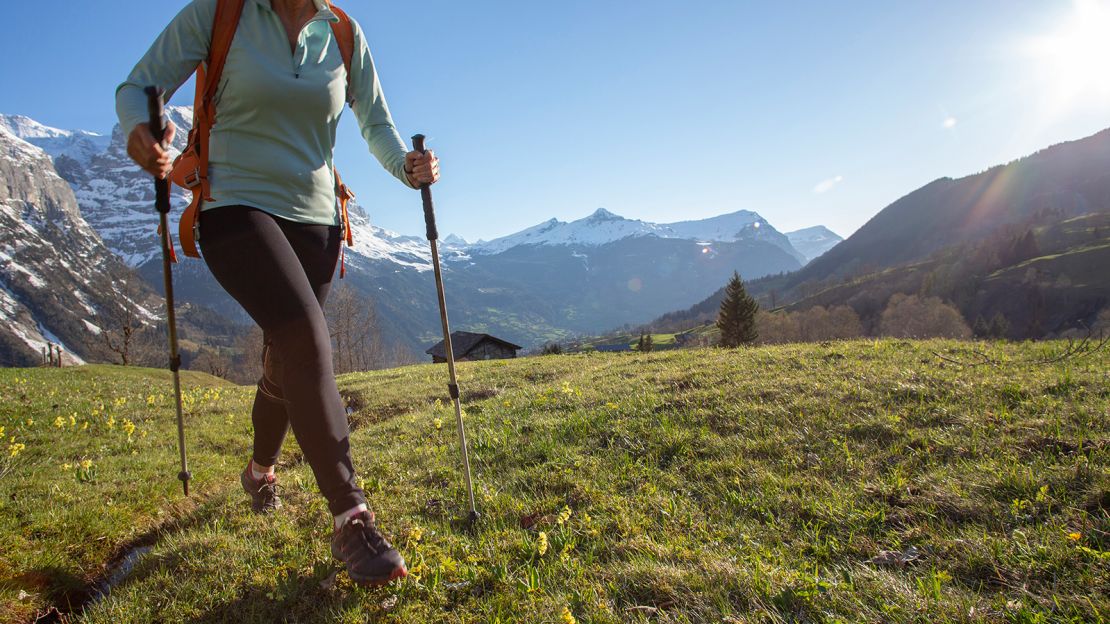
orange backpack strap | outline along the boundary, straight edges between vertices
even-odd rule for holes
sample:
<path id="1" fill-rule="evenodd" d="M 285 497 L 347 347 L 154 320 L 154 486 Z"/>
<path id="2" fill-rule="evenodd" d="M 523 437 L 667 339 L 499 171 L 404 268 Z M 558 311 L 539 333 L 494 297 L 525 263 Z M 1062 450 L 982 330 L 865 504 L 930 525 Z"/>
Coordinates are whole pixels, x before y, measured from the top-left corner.
<path id="1" fill-rule="evenodd" d="M 331 23 L 332 30 L 338 47 L 341 53 L 347 73 L 347 83 L 349 92 L 352 60 L 354 53 L 354 46 L 353 25 L 351 19 L 346 13 L 333 3 L 329 3 L 332 11 L 339 19 L 340 21 Z"/>
<path id="2" fill-rule="evenodd" d="M 331 27 L 343 60 L 347 75 L 347 85 L 348 101 L 350 101 L 351 68 L 354 51 L 353 23 L 347 14 L 333 3 L 329 3 L 333 13 L 339 18 L 339 22 L 332 22 Z M 350 226 L 347 204 L 355 197 L 354 193 L 343 183 L 337 169 L 333 169 L 336 184 L 335 189 L 339 207 L 339 214 L 343 240 L 347 243 L 347 246 L 353 246 L 353 235 Z M 345 254 L 341 245 L 340 270 L 340 278 L 345 277 Z"/>
<path id="3" fill-rule="evenodd" d="M 182 215 L 179 226 L 179 236 L 183 252 L 189 257 L 199 257 L 196 242 L 202 201 L 211 201 L 208 173 L 209 141 L 211 129 L 216 120 L 215 97 L 225 63 L 245 4 L 245 0 L 218 0 L 207 61 L 197 68 L 193 124 L 187 148 L 175 162 L 171 178 L 177 184 L 193 192 L 193 200 Z"/>

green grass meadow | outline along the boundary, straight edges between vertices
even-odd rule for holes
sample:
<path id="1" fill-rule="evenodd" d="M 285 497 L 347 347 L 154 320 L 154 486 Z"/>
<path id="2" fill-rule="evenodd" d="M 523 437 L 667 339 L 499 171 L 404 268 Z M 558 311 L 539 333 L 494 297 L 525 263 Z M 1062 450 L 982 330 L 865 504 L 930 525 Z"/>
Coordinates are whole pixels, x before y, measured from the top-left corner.
<path id="1" fill-rule="evenodd" d="M 1110 358 L 1106 350 L 1047 364 L 1067 347 L 1063 343 L 998 344 L 947 342 L 855 341 L 808 345 L 551 356 L 459 364 L 481 522 L 468 529 L 453 411 L 447 401 L 445 366 L 423 365 L 341 377 L 338 385 L 350 404 L 355 462 L 381 526 L 409 562 L 410 577 L 383 589 L 353 586 L 329 553 L 330 517 L 291 435 L 278 468 L 286 507 L 274 516 L 253 516 L 237 478 L 249 455 L 253 390 L 194 372 L 183 375 L 193 495 L 185 500 L 179 482 L 171 377 L 167 371 L 106 366 L 0 370 L 0 622 L 27 622 L 54 606 L 67 621 L 92 623 L 209 622 L 527 622 L 534 623 L 697 622 L 1101 622 L 1110 616 Z M 128 554 L 126 572 L 105 596 L 94 591 Z"/>

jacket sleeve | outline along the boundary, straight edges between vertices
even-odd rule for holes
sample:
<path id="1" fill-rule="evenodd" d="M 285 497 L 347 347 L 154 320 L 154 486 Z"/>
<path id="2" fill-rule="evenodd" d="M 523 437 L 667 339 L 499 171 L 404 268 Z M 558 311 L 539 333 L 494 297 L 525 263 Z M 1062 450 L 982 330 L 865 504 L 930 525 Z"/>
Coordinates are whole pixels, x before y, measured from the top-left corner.
<path id="1" fill-rule="evenodd" d="M 360 25 L 352 19 L 354 39 L 354 52 L 351 64 L 350 91 L 349 99 L 363 137 L 369 146 L 370 151 L 386 170 L 408 187 L 414 188 L 408 181 L 404 170 L 405 156 L 408 150 L 393 122 L 377 75 L 371 55 Z"/>
<path id="2" fill-rule="evenodd" d="M 135 126 L 148 121 L 146 98 L 143 88 L 154 85 L 165 89 L 167 101 L 207 57 L 217 0 L 193 0 L 173 19 L 135 66 L 125 81 L 116 88 L 116 112 L 125 138 Z"/>

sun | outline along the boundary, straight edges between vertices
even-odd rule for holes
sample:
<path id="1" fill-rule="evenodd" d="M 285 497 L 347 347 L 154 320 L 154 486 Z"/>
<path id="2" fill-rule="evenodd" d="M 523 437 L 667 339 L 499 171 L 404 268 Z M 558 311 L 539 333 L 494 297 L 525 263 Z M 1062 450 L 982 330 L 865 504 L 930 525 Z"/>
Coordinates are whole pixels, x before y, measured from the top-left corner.
<path id="1" fill-rule="evenodd" d="M 1042 75 L 1046 98 L 1053 113 L 1078 105 L 1110 101 L 1110 9 L 1110 0 L 1074 0 L 1072 11 L 1052 33 L 1029 40 L 1027 44 L 1027 51 L 1035 60 Z"/>

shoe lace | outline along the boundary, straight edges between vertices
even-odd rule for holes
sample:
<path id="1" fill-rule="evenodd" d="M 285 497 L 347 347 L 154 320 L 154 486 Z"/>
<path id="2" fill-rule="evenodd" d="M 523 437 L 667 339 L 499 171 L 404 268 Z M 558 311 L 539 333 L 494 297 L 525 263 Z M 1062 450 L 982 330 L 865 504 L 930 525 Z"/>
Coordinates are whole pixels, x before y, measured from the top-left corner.
<path id="1" fill-rule="evenodd" d="M 278 492 L 281 486 L 275 482 L 262 481 L 257 491 L 263 498 L 263 507 L 276 508 L 278 496 Z"/>
<path id="2" fill-rule="evenodd" d="M 350 521 L 349 523 L 364 545 L 374 554 L 378 554 L 392 547 L 378 530 L 373 521 L 365 522 L 361 518 L 357 518 Z"/>

